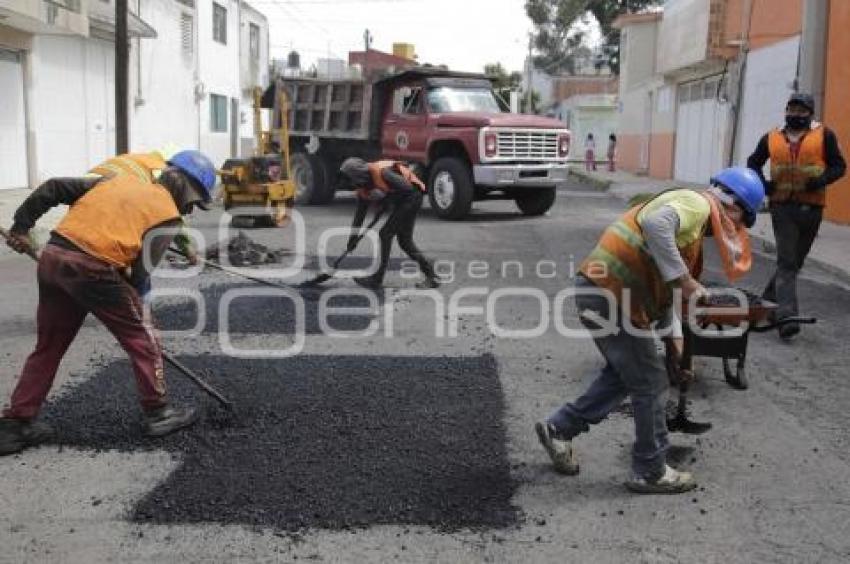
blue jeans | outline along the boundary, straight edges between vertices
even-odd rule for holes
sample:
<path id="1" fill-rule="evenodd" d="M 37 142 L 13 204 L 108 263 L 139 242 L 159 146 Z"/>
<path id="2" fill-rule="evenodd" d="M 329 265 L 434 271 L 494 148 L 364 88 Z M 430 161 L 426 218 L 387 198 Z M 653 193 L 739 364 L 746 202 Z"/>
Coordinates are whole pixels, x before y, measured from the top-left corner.
<path id="1" fill-rule="evenodd" d="M 594 336 L 594 342 L 607 362 L 585 393 L 573 402 L 565 404 L 547 420 L 562 438 L 568 440 L 589 430 L 589 426 L 600 422 L 628 396 L 631 400 L 634 415 L 635 439 L 632 454 L 632 469 L 635 475 L 654 481 L 664 473 L 668 443 L 665 409 L 668 379 L 663 361 L 658 355 L 655 341 L 651 336 L 640 337 L 627 334 L 623 329 L 620 312 L 613 312 L 617 317 L 617 335 Z M 590 311 L 605 319 L 612 319 L 608 301 L 603 296 L 589 295 L 576 295 L 576 301 L 579 313 Z M 579 275 L 576 288 L 597 288 L 593 284 Z M 589 329 L 599 329 L 594 323 L 582 316 L 582 324 Z"/>

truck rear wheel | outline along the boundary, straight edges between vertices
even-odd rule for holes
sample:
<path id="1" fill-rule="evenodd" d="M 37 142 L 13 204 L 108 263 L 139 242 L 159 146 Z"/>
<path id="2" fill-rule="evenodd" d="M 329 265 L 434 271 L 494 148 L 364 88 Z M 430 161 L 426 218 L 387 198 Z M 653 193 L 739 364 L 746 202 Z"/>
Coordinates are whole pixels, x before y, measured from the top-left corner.
<path id="1" fill-rule="evenodd" d="M 428 185 L 429 202 L 436 215 L 442 219 L 462 219 L 470 212 L 474 196 L 474 189 L 469 168 L 463 160 L 453 157 L 444 157 L 437 160 L 431 167 Z"/>
<path id="2" fill-rule="evenodd" d="M 300 205 L 317 205 L 326 204 L 333 200 L 334 188 L 331 182 L 331 177 L 323 160 L 318 156 L 299 151 L 291 154 L 291 166 L 293 179 L 296 187 L 295 204 Z"/>
<path id="3" fill-rule="evenodd" d="M 556 190 L 554 186 L 547 188 L 541 188 L 529 189 L 520 193 L 515 196 L 515 202 L 522 213 L 527 216 L 538 216 L 542 215 L 550 209 L 554 203 L 556 196 Z"/>

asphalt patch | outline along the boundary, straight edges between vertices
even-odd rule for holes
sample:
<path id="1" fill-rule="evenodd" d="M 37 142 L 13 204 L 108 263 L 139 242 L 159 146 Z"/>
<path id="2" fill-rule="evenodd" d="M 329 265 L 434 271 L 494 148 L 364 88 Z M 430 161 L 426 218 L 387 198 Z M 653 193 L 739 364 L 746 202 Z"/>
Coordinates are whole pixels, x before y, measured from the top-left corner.
<path id="1" fill-rule="evenodd" d="M 205 317 L 202 333 L 213 334 L 224 332 L 239 334 L 269 334 L 294 335 L 301 326 L 305 334 L 323 334 L 320 318 L 322 293 L 329 291 L 331 287 L 292 288 L 287 295 L 268 295 L 276 289 L 254 284 L 214 284 L 200 289 L 202 301 L 189 300 L 154 306 L 154 316 L 158 329 L 172 331 L 187 331 L 195 327 L 202 309 Z M 384 292 L 376 292 L 376 307 L 371 313 L 343 314 L 326 315 L 326 320 L 332 329 L 338 331 L 365 331 L 376 316 L 384 300 Z M 331 308 L 352 308 L 369 309 L 370 301 L 365 296 L 352 293 L 329 297 L 326 305 Z M 221 314 L 221 304 L 224 298 L 232 299 L 227 307 L 227 320 Z M 303 314 L 299 314 L 296 303 L 303 303 Z M 364 291 L 358 288 L 352 288 L 352 292 Z"/>
<path id="2" fill-rule="evenodd" d="M 236 404 L 232 417 L 208 404 L 205 418 L 190 429 L 158 440 L 142 438 L 139 426 L 139 412 L 129 363 L 123 360 L 109 364 L 44 408 L 44 418 L 56 425 L 60 444 L 89 449 L 131 451 L 162 448 L 178 456 L 182 464 L 130 511 L 132 521 L 163 524 L 207 523 L 238 524 L 289 531 L 316 528 L 337 530 L 383 524 L 426 525 L 441 530 L 500 528 L 517 523 L 517 510 L 510 502 L 517 485 L 510 473 L 503 416 L 505 407 L 496 362 L 491 356 L 454 358 L 345 356 L 303 356 L 287 360 L 249 361 L 220 356 L 207 355 L 180 357 L 187 366 L 200 372 Z M 206 402 L 196 389 L 168 369 L 169 390 L 174 403 Z"/>

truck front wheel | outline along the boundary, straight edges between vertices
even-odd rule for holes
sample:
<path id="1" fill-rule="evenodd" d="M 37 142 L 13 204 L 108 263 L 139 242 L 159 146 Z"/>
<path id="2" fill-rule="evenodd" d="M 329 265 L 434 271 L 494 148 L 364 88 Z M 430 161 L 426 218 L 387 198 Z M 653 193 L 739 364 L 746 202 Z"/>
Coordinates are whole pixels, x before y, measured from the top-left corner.
<path id="1" fill-rule="evenodd" d="M 444 157 L 437 160 L 431 167 L 428 185 L 428 191 L 430 204 L 436 215 L 442 219 L 450 219 L 454 220 L 463 218 L 470 212 L 474 195 L 474 189 L 469 168 L 463 160 L 453 157 Z"/>
<path id="2" fill-rule="evenodd" d="M 531 216 L 538 216 L 542 215 L 550 209 L 554 203 L 556 196 L 556 190 L 554 186 L 547 188 L 539 188 L 531 189 L 518 193 L 515 197 L 515 201 L 517 206 L 524 215 Z"/>

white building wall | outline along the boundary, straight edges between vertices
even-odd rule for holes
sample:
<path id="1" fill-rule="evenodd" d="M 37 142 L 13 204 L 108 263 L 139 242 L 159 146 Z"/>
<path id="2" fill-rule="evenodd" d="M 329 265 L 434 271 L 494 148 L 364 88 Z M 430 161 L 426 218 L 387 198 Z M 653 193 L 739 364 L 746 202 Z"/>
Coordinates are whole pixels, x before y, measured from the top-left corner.
<path id="1" fill-rule="evenodd" d="M 35 182 L 40 183 L 53 176 L 79 175 L 114 152 L 115 137 L 113 92 L 114 88 L 114 62 L 111 44 L 105 41 L 68 36 L 43 35 L 34 37 L 31 64 L 31 77 L 29 92 L 30 114 L 29 131 L 34 151 Z"/>
<path id="2" fill-rule="evenodd" d="M 244 6 L 242 15 L 241 34 L 241 84 L 242 94 L 240 112 L 240 133 L 241 141 L 240 146 L 241 156 L 246 157 L 251 155 L 255 146 L 254 135 L 253 88 L 258 87 L 265 89 L 270 83 L 269 34 L 268 21 L 262 13 Z M 251 61 L 250 44 L 250 24 L 258 25 L 260 33 L 259 58 L 255 61 Z M 269 112 L 265 110 L 261 113 L 264 120 L 264 127 L 268 126 L 265 114 Z"/>
<path id="3" fill-rule="evenodd" d="M 154 149 L 171 147 L 175 149 L 195 148 L 199 147 L 199 106 L 195 97 L 197 39 L 192 39 L 192 53 L 184 52 L 182 41 L 181 17 L 184 13 L 192 17 L 195 30 L 198 24 L 194 11 L 172 0 L 145 0 L 141 5 L 140 17 L 157 31 L 157 39 L 131 39 L 130 70 L 130 143 L 132 151 L 148 151 Z"/>
<path id="4" fill-rule="evenodd" d="M 761 136 L 773 128 L 782 126 L 784 122 L 784 109 L 791 92 L 797 69 L 797 60 L 800 37 L 796 36 L 789 39 L 749 53 L 745 72 L 741 119 L 738 125 L 738 135 L 735 159 L 738 164 L 745 164 L 747 158 L 755 148 Z"/>
<path id="5" fill-rule="evenodd" d="M 221 166 L 225 160 L 231 157 L 232 132 L 232 100 L 241 101 L 241 91 L 239 83 L 240 71 L 238 45 L 240 40 L 238 2 L 234 0 L 216 0 L 216 3 L 227 9 L 227 45 L 213 41 L 213 1 L 207 0 L 197 2 L 197 30 L 199 41 L 199 80 L 203 87 L 204 95 L 200 105 L 200 150 L 206 153 L 213 161 L 216 166 Z M 210 94 L 227 96 L 227 132 L 212 132 L 211 125 Z M 235 133 L 238 147 L 238 132 Z"/>
<path id="6" fill-rule="evenodd" d="M 710 12 L 710 0 L 667 0 L 664 5 L 664 14 L 660 24 L 657 57 L 657 70 L 661 73 L 666 73 L 701 62 L 706 58 L 708 45 L 708 35 Z"/>

